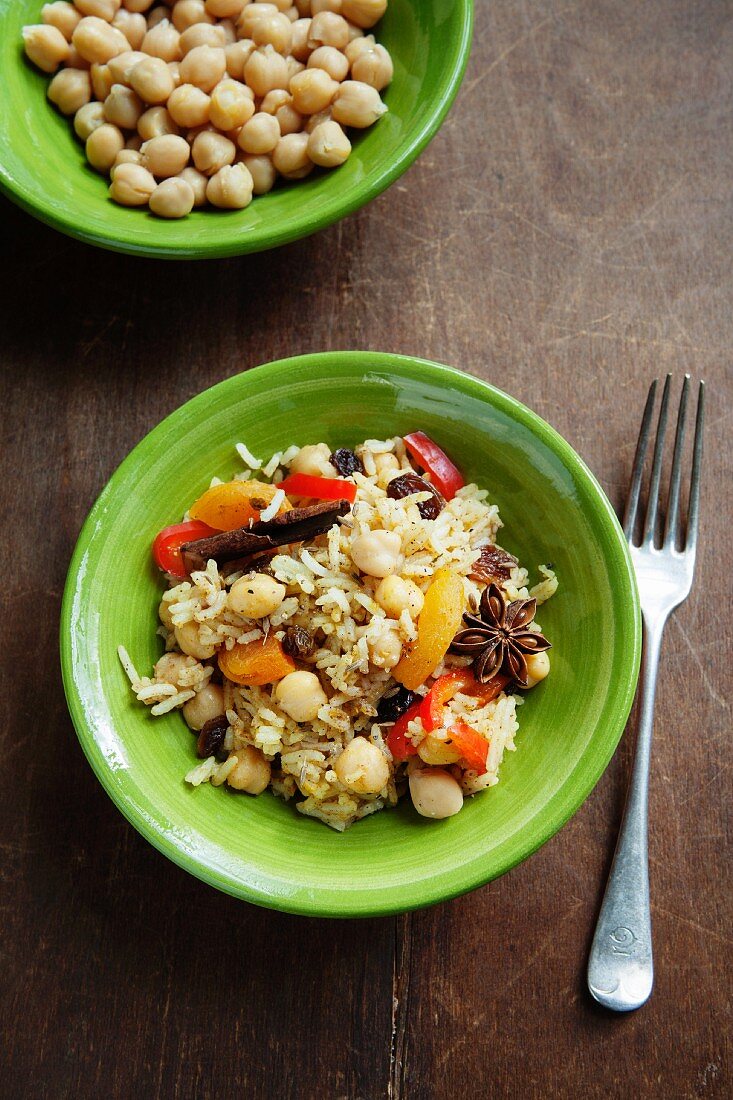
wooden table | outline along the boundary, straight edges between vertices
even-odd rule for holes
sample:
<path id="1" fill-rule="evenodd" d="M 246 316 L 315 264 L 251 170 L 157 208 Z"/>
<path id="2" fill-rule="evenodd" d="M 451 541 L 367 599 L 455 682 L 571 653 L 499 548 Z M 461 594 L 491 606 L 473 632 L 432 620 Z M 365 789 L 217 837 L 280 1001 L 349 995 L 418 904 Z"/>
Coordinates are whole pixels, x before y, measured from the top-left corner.
<path id="1" fill-rule="evenodd" d="M 3 588 L 2 857 L 2 1094 L 8 1098 L 254 1097 L 439 1100 L 462 1097 L 730 1097 L 730 831 L 731 459 L 733 76 L 731 5 L 711 0 L 626 3 L 480 0 L 473 54 L 460 96 L 440 134 L 409 173 L 368 208 L 317 236 L 272 253 L 218 263 L 178 265 L 119 257 L 66 240 L 6 204 L 2 206 L 3 403 L 2 514 L 7 553 Z M 584 967 L 629 777 L 632 737 L 626 739 L 596 790 L 568 826 L 522 867 L 466 898 L 400 918 L 347 923 L 299 919 L 256 909 L 217 893 L 167 862 L 125 822 L 96 782 L 76 742 L 61 688 L 56 636 L 62 586 L 73 543 L 90 505 L 120 460 L 157 421 L 198 391 L 238 371 L 281 355 L 343 347 L 404 351 L 457 365 L 506 389 L 548 419 L 586 459 L 616 505 L 623 499 L 643 399 L 651 377 L 689 372 L 710 382 L 701 551 L 696 589 L 668 627 L 659 695 L 651 803 L 651 869 L 657 978 L 652 1002 L 623 1019 L 596 1008 L 585 990 Z"/>

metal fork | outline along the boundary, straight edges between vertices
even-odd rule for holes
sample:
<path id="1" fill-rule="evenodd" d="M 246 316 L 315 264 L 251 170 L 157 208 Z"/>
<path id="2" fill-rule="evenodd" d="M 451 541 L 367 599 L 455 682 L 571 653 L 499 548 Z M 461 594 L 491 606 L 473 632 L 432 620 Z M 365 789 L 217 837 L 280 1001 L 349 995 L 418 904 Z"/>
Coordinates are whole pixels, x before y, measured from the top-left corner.
<path id="1" fill-rule="evenodd" d="M 648 789 L 655 695 L 662 636 L 669 614 L 688 597 L 692 584 L 697 543 L 705 390 L 703 381 L 699 386 L 687 520 L 684 531 L 680 516 L 682 457 L 690 381 L 686 374 L 680 400 L 663 536 L 658 537 L 660 485 L 671 375 L 666 376 L 659 413 L 647 507 L 640 542 L 635 539 L 644 464 L 650 438 L 657 386 L 656 379 L 650 387 L 638 440 L 623 522 L 624 532 L 628 540 L 639 589 L 643 623 L 643 651 L 638 732 L 633 771 L 617 845 L 589 957 L 587 976 L 590 992 L 600 1004 L 619 1012 L 639 1008 L 650 996 L 653 983 L 653 968 L 647 846 Z"/>

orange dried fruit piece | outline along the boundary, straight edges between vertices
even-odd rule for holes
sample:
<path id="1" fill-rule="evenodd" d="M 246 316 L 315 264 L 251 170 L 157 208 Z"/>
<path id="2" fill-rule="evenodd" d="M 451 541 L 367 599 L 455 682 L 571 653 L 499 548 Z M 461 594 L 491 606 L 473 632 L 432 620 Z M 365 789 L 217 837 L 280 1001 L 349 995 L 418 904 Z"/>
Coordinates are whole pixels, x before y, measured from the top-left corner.
<path id="1" fill-rule="evenodd" d="M 221 672 L 230 680 L 242 686 L 261 686 L 277 682 L 289 673 L 296 670 L 296 664 L 284 651 L 280 642 L 273 634 L 264 639 L 260 638 L 246 643 L 236 643 L 230 651 L 223 647 L 219 652 L 218 661 Z"/>
<path id="2" fill-rule="evenodd" d="M 410 650 L 393 669 L 392 674 L 395 680 L 411 691 L 423 684 L 434 671 L 448 650 L 454 637 L 461 625 L 465 602 L 463 582 L 460 576 L 446 566 L 437 570 L 425 595 L 424 604 L 419 616 L 417 627 L 418 637 Z"/>
<path id="3" fill-rule="evenodd" d="M 278 489 L 277 485 L 255 481 L 239 481 L 235 480 L 211 487 L 194 503 L 189 512 L 191 518 L 201 521 L 219 531 L 233 530 L 259 520 L 261 512 L 270 504 Z M 291 505 L 286 499 L 278 511 L 290 511 Z"/>

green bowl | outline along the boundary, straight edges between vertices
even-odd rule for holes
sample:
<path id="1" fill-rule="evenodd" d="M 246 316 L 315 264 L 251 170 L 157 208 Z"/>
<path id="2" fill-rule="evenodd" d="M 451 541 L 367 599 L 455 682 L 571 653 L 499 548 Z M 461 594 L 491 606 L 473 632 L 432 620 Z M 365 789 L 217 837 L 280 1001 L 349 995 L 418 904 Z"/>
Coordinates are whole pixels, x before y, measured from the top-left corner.
<path id="1" fill-rule="evenodd" d="M 87 165 L 82 144 L 75 137 L 70 119 L 63 117 L 46 99 L 47 78 L 24 58 L 21 26 L 40 21 L 41 0 L 5 0 L 0 6 L 0 67 L 4 85 L 0 103 L 0 189 L 31 214 L 67 234 L 96 245 L 133 254 L 184 259 L 222 257 L 268 249 L 308 235 L 349 214 L 383 191 L 407 169 L 439 128 L 458 89 L 469 54 L 473 14 L 472 0 L 392 0 L 376 32 L 394 59 L 394 80 L 383 96 L 390 110 L 376 125 L 353 138 L 353 151 L 347 163 L 332 173 L 317 170 L 305 180 L 276 187 L 271 193 L 258 198 L 244 211 L 195 211 L 180 221 L 166 222 L 143 210 L 120 207 L 107 198 L 108 181 Z"/>
<path id="2" fill-rule="evenodd" d="M 408 357 L 364 352 L 333 352 L 278 361 L 228 379 L 190 400 L 147 435 L 115 472 L 84 524 L 70 567 L 62 609 L 61 656 L 68 703 L 81 744 L 99 779 L 122 812 L 147 839 L 183 868 L 224 891 L 260 905 L 314 916 L 360 916 L 392 913 L 441 901 L 481 885 L 517 864 L 553 835 L 584 801 L 606 767 L 624 727 L 634 695 L 640 654 L 640 615 L 634 576 L 622 531 L 601 488 L 571 447 L 547 424 L 513 398 L 456 370 Z M 147 672 L 160 654 L 156 612 L 162 588 L 149 548 L 159 528 L 176 521 L 216 474 L 226 479 L 242 468 L 233 445 L 242 440 L 260 458 L 294 443 L 324 441 L 333 447 L 423 429 L 446 449 L 469 478 L 488 488 L 505 521 L 502 543 L 533 571 L 539 563 L 554 562 L 560 582 L 558 593 L 541 609 L 540 624 L 553 643 L 551 676 L 528 695 L 521 709 L 517 752 L 506 754 L 497 786 L 468 801 L 459 815 L 441 822 L 427 822 L 405 801 L 338 834 L 267 793 L 254 799 L 207 785 L 194 790 L 181 779 L 195 762 L 195 742 L 178 713 L 155 719 L 133 697 L 115 651 L 123 643 L 140 673 Z"/>

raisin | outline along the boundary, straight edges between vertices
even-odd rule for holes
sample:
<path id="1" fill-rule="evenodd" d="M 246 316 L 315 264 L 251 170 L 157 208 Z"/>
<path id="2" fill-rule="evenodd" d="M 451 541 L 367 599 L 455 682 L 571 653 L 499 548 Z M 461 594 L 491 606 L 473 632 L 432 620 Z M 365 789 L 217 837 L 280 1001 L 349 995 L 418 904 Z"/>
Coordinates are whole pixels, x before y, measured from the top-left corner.
<path id="1" fill-rule="evenodd" d="M 509 579 L 511 571 L 517 564 L 517 560 L 499 547 L 487 544 L 481 548 L 480 556 L 472 566 L 469 575 L 474 579 L 487 584 L 492 581 Z"/>
<path id="2" fill-rule="evenodd" d="M 400 686 L 397 691 L 388 696 L 384 696 L 380 699 L 377 710 L 377 722 L 395 722 L 411 707 L 418 697 L 414 692 Z"/>
<path id="3" fill-rule="evenodd" d="M 213 755 L 219 755 L 228 729 L 228 720 L 223 714 L 206 722 L 199 733 L 197 743 L 197 752 L 199 757 L 207 758 Z"/>
<path id="4" fill-rule="evenodd" d="M 311 634 L 304 628 L 291 626 L 287 629 L 282 642 L 282 646 L 285 653 L 294 658 L 303 660 L 311 656 L 315 649 L 315 642 Z"/>
<path id="5" fill-rule="evenodd" d="M 428 492 L 432 494 L 431 499 L 418 503 L 417 507 L 422 519 L 435 519 L 440 513 L 444 506 L 444 499 L 433 486 L 419 475 L 408 473 L 392 479 L 387 486 L 387 495 L 392 499 L 399 499 L 420 492 Z"/>
<path id="6" fill-rule="evenodd" d="M 352 451 L 345 448 L 341 448 L 332 453 L 330 457 L 330 462 L 342 477 L 347 477 L 351 475 L 355 472 L 363 473 L 363 466 L 357 455 Z"/>

